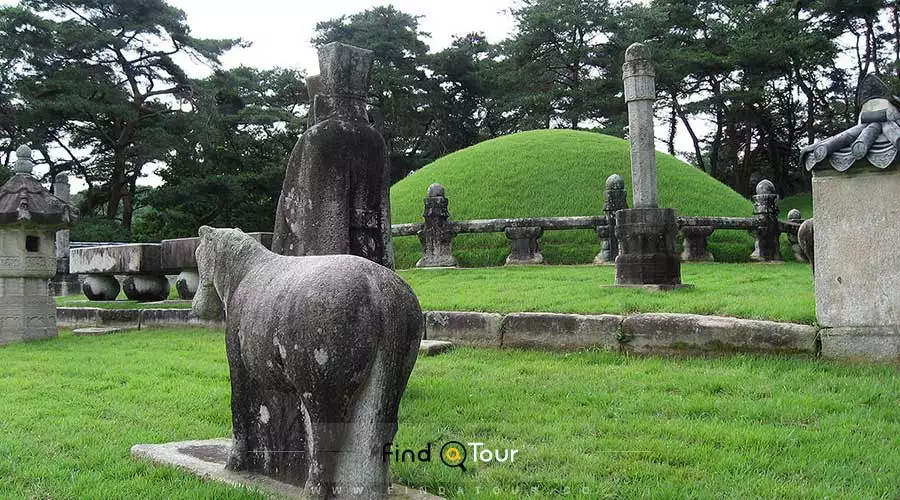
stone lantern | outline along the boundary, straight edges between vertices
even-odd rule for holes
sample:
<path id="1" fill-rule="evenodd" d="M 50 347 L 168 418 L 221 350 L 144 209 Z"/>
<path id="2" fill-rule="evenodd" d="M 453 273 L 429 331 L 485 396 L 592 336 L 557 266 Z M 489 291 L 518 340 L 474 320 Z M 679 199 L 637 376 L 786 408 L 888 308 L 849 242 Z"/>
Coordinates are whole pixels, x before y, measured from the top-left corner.
<path id="1" fill-rule="evenodd" d="M 57 265 L 55 246 L 55 235 L 57 230 L 68 228 L 76 215 L 74 210 L 70 205 L 49 193 L 31 174 L 33 167 L 30 148 L 23 146 L 16 151 L 15 175 L 0 190 L 0 344 L 34 339 L 51 338 L 57 335 L 55 303 L 49 292 L 48 281 L 56 275 Z"/>
<path id="2" fill-rule="evenodd" d="M 858 93 L 859 120 L 857 124 L 836 135 L 802 148 L 802 160 L 812 175 L 814 232 L 810 221 L 804 222 L 798 235 L 802 244 L 812 233 L 813 247 L 806 252 L 811 261 L 815 259 L 814 275 L 817 319 L 822 329 L 820 333 L 822 353 L 824 357 L 900 361 L 900 229 L 897 199 L 900 194 L 900 103 L 879 78 L 870 75 L 863 81 Z"/>

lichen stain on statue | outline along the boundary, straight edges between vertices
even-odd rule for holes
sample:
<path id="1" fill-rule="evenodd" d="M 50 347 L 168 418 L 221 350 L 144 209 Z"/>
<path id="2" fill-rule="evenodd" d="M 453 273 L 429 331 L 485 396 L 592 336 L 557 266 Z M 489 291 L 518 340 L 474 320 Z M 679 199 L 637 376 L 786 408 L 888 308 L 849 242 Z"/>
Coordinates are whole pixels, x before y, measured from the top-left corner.
<path id="1" fill-rule="evenodd" d="M 388 463 L 382 459 L 383 445 L 394 440 L 399 404 L 415 362 L 423 326 L 422 314 L 417 298 L 408 285 L 391 270 L 358 256 L 342 255 L 297 257 L 277 255 L 237 229 L 215 229 L 204 226 L 200 230 L 200 243 L 196 252 L 200 281 L 193 305 L 194 314 L 202 318 L 216 318 L 224 309 L 226 320 L 226 345 L 231 377 L 234 444 L 226 468 L 261 473 L 289 483 L 304 486 L 311 497 L 386 498 L 389 484 Z"/>
<path id="2" fill-rule="evenodd" d="M 291 153 L 277 210 L 273 241 L 273 251 L 285 255 L 312 255 L 345 254 L 358 255 L 393 268 L 390 234 L 389 175 L 385 142 L 377 130 L 369 123 L 365 100 L 373 57 L 371 51 L 339 43 L 330 43 L 319 50 L 320 74 L 308 84 L 312 105 L 310 127 L 300 138 Z"/>

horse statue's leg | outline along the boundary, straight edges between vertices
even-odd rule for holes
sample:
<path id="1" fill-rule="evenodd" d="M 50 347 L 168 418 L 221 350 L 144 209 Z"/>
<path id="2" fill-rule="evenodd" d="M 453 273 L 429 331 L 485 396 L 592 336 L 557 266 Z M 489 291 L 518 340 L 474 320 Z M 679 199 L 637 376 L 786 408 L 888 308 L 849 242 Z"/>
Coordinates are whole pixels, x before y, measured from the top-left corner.
<path id="1" fill-rule="evenodd" d="M 308 440 L 309 452 L 309 471 L 305 489 L 307 494 L 313 498 L 329 498 L 347 496 L 341 489 L 348 486 L 338 482 L 335 477 L 337 468 L 346 450 L 348 426 L 349 422 L 350 398 L 334 394 L 315 394 L 303 398 L 303 408 L 307 415 L 310 426 Z M 352 390 L 346 394 L 352 394 Z"/>
<path id="2" fill-rule="evenodd" d="M 232 390 L 231 400 L 232 406 L 233 445 L 226 466 L 227 470 L 238 471 L 245 470 L 249 467 L 248 456 L 248 438 L 251 430 L 253 398 L 259 389 L 247 370 L 242 359 L 240 342 L 237 333 L 237 326 L 229 321 L 226 328 L 226 348 L 229 365 Z"/>

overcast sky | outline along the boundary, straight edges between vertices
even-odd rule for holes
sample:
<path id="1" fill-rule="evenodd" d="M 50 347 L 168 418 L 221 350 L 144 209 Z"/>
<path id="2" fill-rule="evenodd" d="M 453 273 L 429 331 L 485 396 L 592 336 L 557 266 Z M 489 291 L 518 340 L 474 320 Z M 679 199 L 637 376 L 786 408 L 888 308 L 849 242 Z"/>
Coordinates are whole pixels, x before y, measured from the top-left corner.
<path id="1" fill-rule="evenodd" d="M 184 10 L 193 36 L 203 38 L 241 38 L 253 43 L 248 49 L 235 49 L 223 58 L 224 67 L 243 65 L 265 69 L 278 66 L 302 69 L 311 74 L 318 73 L 317 55 L 310 42 L 313 37 L 316 23 L 356 13 L 382 5 L 392 5 L 402 12 L 420 16 L 420 31 L 432 34 L 426 41 L 433 52 L 449 46 L 453 37 L 479 31 L 485 33 L 490 42 L 499 42 L 510 33 L 514 25 L 509 10 L 516 0 L 395 0 L 391 2 L 363 0 L 169 0 L 170 4 Z"/>
<path id="2" fill-rule="evenodd" d="M 184 10 L 193 36 L 199 38 L 240 38 L 253 44 L 249 48 L 235 48 L 222 58 L 225 69 L 242 65 L 263 69 L 282 67 L 301 69 L 310 74 L 318 74 L 317 55 L 310 42 L 314 35 L 316 23 L 356 13 L 382 5 L 392 5 L 397 9 L 408 14 L 420 16 L 420 31 L 431 34 L 425 40 L 431 51 L 437 51 L 449 46 L 454 37 L 480 31 L 492 42 L 498 42 L 507 37 L 515 25 L 508 10 L 516 4 L 516 0 L 396 0 L 392 1 L 350 0 L 168 0 L 169 4 Z M 198 65 L 184 64 L 191 77 L 204 77 L 210 70 Z M 138 183 L 144 185 L 159 185 L 160 179 L 152 173 L 153 168 L 148 165 L 144 173 L 149 175 Z M 72 178 L 72 188 L 75 193 L 87 187 L 82 181 Z M 15 5 L 18 0 L 0 0 L 0 5 Z M 40 166 L 35 169 L 40 175 L 47 169 Z"/>

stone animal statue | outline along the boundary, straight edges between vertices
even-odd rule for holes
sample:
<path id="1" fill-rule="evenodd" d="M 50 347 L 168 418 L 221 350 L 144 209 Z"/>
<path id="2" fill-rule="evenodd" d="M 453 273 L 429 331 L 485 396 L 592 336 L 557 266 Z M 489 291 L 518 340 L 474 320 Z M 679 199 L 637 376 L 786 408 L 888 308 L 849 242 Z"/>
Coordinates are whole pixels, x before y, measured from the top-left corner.
<path id="1" fill-rule="evenodd" d="M 234 445 L 225 468 L 257 472 L 304 487 L 311 497 L 382 498 L 388 496 L 388 461 L 382 460 L 383 445 L 392 441 L 396 431 L 398 407 L 415 362 L 423 330 L 423 317 L 417 298 L 408 285 L 391 270 L 362 257 L 347 255 L 297 257 L 277 255 L 238 229 L 215 229 L 205 226 L 199 229 L 200 241 L 196 254 L 200 280 L 193 304 L 194 315 L 206 319 L 219 318 L 224 312 L 226 323 L 226 345 L 231 377 Z M 290 417 L 296 425 L 273 436 L 267 425 L 271 419 Z M 281 393 L 287 407 L 271 407 Z"/>

